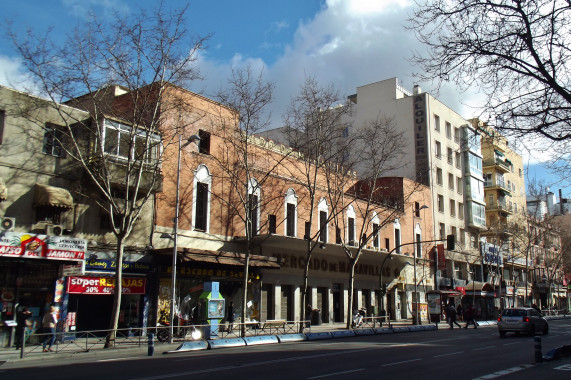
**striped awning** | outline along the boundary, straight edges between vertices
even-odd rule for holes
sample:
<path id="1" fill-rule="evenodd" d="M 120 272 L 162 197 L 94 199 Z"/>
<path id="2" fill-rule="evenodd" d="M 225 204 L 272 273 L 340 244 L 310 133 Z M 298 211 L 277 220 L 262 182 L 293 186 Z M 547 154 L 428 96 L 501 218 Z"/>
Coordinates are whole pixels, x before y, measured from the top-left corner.
<path id="1" fill-rule="evenodd" d="M 35 187 L 34 202 L 33 206 L 36 207 L 49 206 L 56 207 L 60 207 L 65 209 L 69 209 L 73 208 L 73 198 L 69 191 L 63 188 L 40 184 L 36 184 Z"/>
<path id="2" fill-rule="evenodd" d="M 7 198 L 8 193 L 7 188 L 2 178 L 0 178 L 0 202 L 3 201 L 5 201 Z"/>

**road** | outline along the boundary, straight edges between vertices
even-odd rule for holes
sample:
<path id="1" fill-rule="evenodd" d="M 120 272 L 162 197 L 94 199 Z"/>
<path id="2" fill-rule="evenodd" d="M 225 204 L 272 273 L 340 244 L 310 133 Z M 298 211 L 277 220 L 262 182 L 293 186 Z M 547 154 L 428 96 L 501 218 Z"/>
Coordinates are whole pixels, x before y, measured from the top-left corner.
<path id="1" fill-rule="evenodd" d="M 500 339 L 495 326 L 451 330 L 442 328 L 437 331 L 366 336 L 297 343 L 232 348 L 139 358 L 119 357 L 80 363 L 72 360 L 59 364 L 7 369 L 0 368 L 0 379 L 52 379 L 111 380 L 118 379 L 141 380 L 176 379 L 277 379 L 322 379 L 326 380 L 349 379 L 473 379 L 477 378 L 530 379 L 571 379 L 571 358 L 534 365 L 534 341 L 531 337 L 511 334 Z M 571 320 L 551 321 L 549 336 L 542 336 L 543 354 L 553 348 L 571 343 Z"/>

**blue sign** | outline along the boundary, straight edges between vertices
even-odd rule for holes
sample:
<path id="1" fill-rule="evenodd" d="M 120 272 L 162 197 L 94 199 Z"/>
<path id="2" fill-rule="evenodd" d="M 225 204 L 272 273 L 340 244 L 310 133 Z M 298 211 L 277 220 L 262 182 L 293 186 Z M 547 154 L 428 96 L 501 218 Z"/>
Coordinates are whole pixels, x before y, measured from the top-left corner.
<path id="1" fill-rule="evenodd" d="M 87 270 L 107 272 L 115 272 L 117 267 L 115 260 L 93 259 L 85 261 L 85 269 Z M 151 270 L 151 266 L 149 263 L 129 262 L 123 262 L 123 273 L 146 273 Z"/>

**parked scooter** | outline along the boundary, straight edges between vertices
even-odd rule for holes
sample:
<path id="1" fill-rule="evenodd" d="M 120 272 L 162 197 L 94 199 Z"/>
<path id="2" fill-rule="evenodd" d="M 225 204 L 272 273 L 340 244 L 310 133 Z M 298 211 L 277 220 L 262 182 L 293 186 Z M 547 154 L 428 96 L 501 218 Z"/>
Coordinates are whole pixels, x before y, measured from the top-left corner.
<path id="1" fill-rule="evenodd" d="M 175 321 L 178 319 L 178 323 L 175 322 L 175 324 L 173 331 L 173 338 L 180 338 L 185 339 L 189 333 L 192 340 L 200 340 L 202 337 L 202 332 L 193 325 L 192 320 L 195 315 L 196 310 L 196 306 L 191 308 L 189 307 L 190 303 L 190 296 L 187 296 L 183 301 L 182 310 L 187 312 L 183 314 L 178 314 L 175 319 Z M 157 329 L 157 339 L 161 342 L 168 341 L 170 329 L 165 327 L 170 326 L 170 322 L 168 319 L 166 314 L 162 314 L 158 321 L 157 326 L 162 328 Z"/>
<path id="2" fill-rule="evenodd" d="M 357 328 L 361 326 L 363 324 L 363 320 L 366 315 L 366 308 L 362 308 L 355 312 L 352 323 L 351 327 L 353 328 Z"/>

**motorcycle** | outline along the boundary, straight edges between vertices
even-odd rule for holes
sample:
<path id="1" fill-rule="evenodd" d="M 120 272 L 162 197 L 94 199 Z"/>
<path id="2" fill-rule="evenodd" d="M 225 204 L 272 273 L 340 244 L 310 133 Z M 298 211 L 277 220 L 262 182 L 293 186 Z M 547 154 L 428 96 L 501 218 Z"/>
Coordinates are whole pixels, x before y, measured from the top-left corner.
<path id="1" fill-rule="evenodd" d="M 192 320 L 195 315 L 196 310 L 196 306 L 191 308 L 189 307 L 190 301 L 190 295 L 184 298 L 182 309 L 190 312 L 188 313 L 176 315 L 175 321 L 175 325 L 173 328 L 173 338 L 180 338 L 185 339 L 189 333 L 192 340 L 200 340 L 202 337 L 202 332 L 193 325 Z M 168 341 L 169 337 L 170 328 L 164 328 L 170 326 L 170 322 L 167 317 L 166 313 L 162 313 L 158 321 L 157 326 L 162 328 L 157 329 L 157 339 L 161 342 Z"/>
<path id="2" fill-rule="evenodd" d="M 352 323 L 352 328 L 356 328 L 360 327 L 363 323 L 363 320 L 366 315 L 366 308 L 362 308 L 355 312 Z"/>

